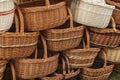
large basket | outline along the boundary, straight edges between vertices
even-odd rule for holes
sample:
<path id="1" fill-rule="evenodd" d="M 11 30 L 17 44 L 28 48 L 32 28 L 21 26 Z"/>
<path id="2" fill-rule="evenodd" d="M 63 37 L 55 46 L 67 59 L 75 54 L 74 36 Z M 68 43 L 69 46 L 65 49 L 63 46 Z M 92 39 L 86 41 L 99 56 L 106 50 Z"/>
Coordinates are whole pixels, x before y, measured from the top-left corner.
<path id="1" fill-rule="evenodd" d="M 106 80 L 109 76 L 111 73 L 113 69 L 114 65 L 111 65 L 107 66 L 106 54 L 103 52 L 104 56 L 104 64 L 102 68 L 83 68 L 82 75 L 81 73 L 82 79 L 83 80 Z"/>
<path id="2" fill-rule="evenodd" d="M 106 2 L 107 3 L 116 7 L 116 9 L 114 9 L 113 14 L 113 18 L 115 19 L 115 23 L 118 25 L 120 25 L 120 2 L 115 1 L 117 2 L 114 1 L 114 0 L 105 0 Z"/>
<path id="3" fill-rule="evenodd" d="M 27 57 L 28 56 L 32 54 L 30 53 L 33 53 L 36 47 L 38 40 L 38 35 L 40 35 L 36 32 L 24 32 L 24 24 L 23 15 L 22 17 L 21 12 L 19 8 L 18 9 L 18 10 L 20 18 L 20 33 L 19 31 L 19 27 L 18 23 L 19 25 L 19 20 L 17 16 L 18 15 L 15 15 L 16 31 L 17 32 L 7 32 L 3 34 L 0 35 L 0 59 L 11 59 L 23 57 Z"/>
<path id="4" fill-rule="evenodd" d="M 102 3 L 95 2 L 88 0 L 75 0 L 72 2 L 76 5 L 72 5 L 73 13 L 74 17 L 74 21 L 78 23 L 83 24 L 89 26 L 100 28 L 104 28 L 108 26 L 110 20 L 114 7 L 114 6 L 109 5 Z"/>
<path id="5" fill-rule="evenodd" d="M 24 16 L 25 24 L 25 29 L 29 31 L 35 31 L 44 30 L 56 27 L 60 25 L 64 24 L 68 17 L 67 13 L 66 4 L 63 0 L 63 2 L 54 1 L 56 2 L 50 2 L 50 0 L 45 0 L 45 3 L 44 0 L 40 0 L 42 1 L 37 1 L 21 4 L 20 6 L 22 10 Z"/>
<path id="6" fill-rule="evenodd" d="M 0 1 L 0 33 L 2 33 L 9 30 L 12 25 L 13 22 L 14 12 L 15 9 L 13 0 L 5 0 L 3 1 L 4 0 Z"/>
<path id="7" fill-rule="evenodd" d="M 84 26 L 81 26 L 73 27 L 73 23 L 72 16 L 70 9 L 68 9 L 70 16 L 70 28 L 61 28 L 63 29 L 60 28 L 52 29 L 44 31 L 44 35 L 47 41 L 48 49 L 52 51 L 61 51 L 77 47 L 80 43 L 83 35 L 84 30 Z M 67 23 L 63 26 L 62 27 L 66 26 L 65 27 L 69 26 L 67 24 Z"/>
<path id="8" fill-rule="evenodd" d="M 71 49 L 64 52 L 67 57 L 68 55 L 68 57 L 70 61 L 71 68 L 83 68 L 92 66 L 92 64 L 93 64 L 95 59 L 97 55 L 100 50 L 99 48 L 90 48 L 90 40 L 88 30 L 86 30 L 87 42 L 86 44 L 88 45 L 83 44 L 84 48 L 82 49 Z"/>
<path id="9" fill-rule="evenodd" d="M 116 47 L 120 44 L 120 30 L 118 30 L 116 29 L 116 25 L 113 18 L 112 19 L 112 27 L 114 28 L 110 29 L 108 28 L 104 29 L 94 28 L 89 28 L 90 34 L 90 41 L 92 45 L 99 47 L 113 47 L 111 48 Z"/>
<path id="10" fill-rule="evenodd" d="M 58 68 L 58 72 L 53 75 L 54 76 L 49 77 L 45 77 L 40 80 L 77 80 L 77 77 L 80 72 L 80 69 L 74 70 L 72 69 L 71 71 L 69 61 L 67 57 L 64 55 L 65 56 L 61 58 L 62 65 L 61 63 Z"/>
<path id="11" fill-rule="evenodd" d="M 41 36 L 43 42 L 44 48 L 44 54 L 43 59 L 37 59 L 37 54 L 38 56 L 37 48 L 35 54 L 35 59 L 23 58 L 25 59 L 16 59 L 15 62 L 15 66 L 16 72 L 18 77 L 24 79 L 32 79 L 40 77 L 38 78 L 40 78 L 55 72 L 57 68 L 58 64 L 58 60 L 59 54 L 53 55 L 55 56 L 49 57 L 47 55 L 47 47 L 46 42 L 42 35 Z M 41 54 L 40 52 L 39 54 Z"/>

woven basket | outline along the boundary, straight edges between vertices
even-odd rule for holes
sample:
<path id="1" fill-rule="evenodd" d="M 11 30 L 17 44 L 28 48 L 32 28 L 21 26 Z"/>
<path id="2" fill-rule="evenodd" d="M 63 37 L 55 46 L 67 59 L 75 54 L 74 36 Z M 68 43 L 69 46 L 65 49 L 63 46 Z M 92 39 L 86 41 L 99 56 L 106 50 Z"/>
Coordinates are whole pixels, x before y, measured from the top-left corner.
<path id="1" fill-rule="evenodd" d="M 66 55 L 66 57 L 67 55 L 70 61 L 70 64 L 72 68 L 83 68 L 92 66 L 93 63 L 97 55 L 97 53 L 101 50 L 98 48 L 90 48 L 90 40 L 88 30 L 86 30 L 87 42 L 86 44 L 88 45 L 83 44 L 84 48 L 82 49 L 71 49 L 64 52 Z"/>
<path id="2" fill-rule="evenodd" d="M 22 10 L 24 16 L 25 24 L 25 29 L 29 31 L 35 31 L 44 30 L 56 27 L 60 25 L 64 24 L 68 17 L 67 12 L 66 5 L 65 7 L 66 3 L 64 2 L 65 1 L 61 2 L 56 1 L 50 2 L 50 0 L 45 0 L 45 3 L 44 0 L 40 0 L 42 1 L 35 1 L 27 3 L 21 4 L 20 6 Z"/>
<path id="3" fill-rule="evenodd" d="M 77 47 L 81 41 L 83 34 L 84 30 L 84 26 L 81 26 L 73 27 L 73 23 L 72 16 L 70 9 L 68 9 L 70 16 L 70 28 L 61 28 L 63 29 L 60 28 L 52 29 L 44 31 L 44 35 L 47 41 L 48 49 L 52 51 L 61 51 Z M 64 27 L 68 27 L 68 26 L 67 22 L 64 26 L 61 26 L 63 27 L 66 26 Z"/>
<path id="4" fill-rule="evenodd" d="M 81 75 L 82 76 L 82 80 L 106 80 L 109 76 L 111 73 L 113 69 L 114 65 L 111 65 L 107 66 L 106 54 L 103 52 L 104 56 L 104 64 L 102 68 L 84 68 Z"/>
<path id="5" fill-rule="evenodd" d="M 37 0 L 14 0 L 15 3 L 20 4 L 21 4 L 34 1 L 39 1 Z"/>
<path id="6" fill-rule="evenodd" d="M 3 76 L 4 76 L 4 72 L 6 68 L 7 61 L 5 60 L 0 60 L 0 80 L 2 80 Z"/>
<path id="7" fill-rule="evenodd" d="M 113 14 L 113 18 L 115 19 L 115 23 L 118 25 L 120 25 L 120 2 L 115 1 L 117 2 L 114 1 L 114 0 L 105 0 L 106 2 L 107 3 L 116 7 L 116 9 L 114 9 Z"/>
<path id="8" fill-rule="evenodd" d="M 74 17 L 74 21 L 78 23 L 83 24 L 89 26 L 100 28 L 106 28 L 108 25 L 114 8 L 114 6 L 108 5 L 103 3 L 95 2 L 88 0 L 74 0 L 73 3 L 76 4 L 72 6 L 73 11 L 74 11 L 73 13 Z"/>
<path id="9" fill-rule="evenodd" d="M 46 42 L 42 35 L 41 36 L 43 42 L 44 48 L 44 54 L 43 59 L 37 59 L 37 56 L 38 54 L 36 49 L 35 55 L 35 59 L 30 59 L 26 58 L 22 59 L 16 59 L 15 62 L 15 66 L 16 72 L 18 77 L 24 79 L 32 79 L 40 77 L 43 77 L 52 73 L 56 71 L 58 64 L 58 59 L 59 55 L 57 54 L 51 57 L 48 57 L 47 54 L 47 49 Z M 40 52 L 39 54 L 41 54 Z"/>
<path id="10" fill-rule="evenodd" d="M 3 1 L 4 0 L 0 1 L 0 33 L 2 33 L 9 30 L 12 25 L 13 21 L 14 13 L 15 7 L 14 9 L 14 4 L 13 0 L 5 0 Z"/>
<path id="11" fill-rule="evenodd" d="M 19 25 L 19 20 L 17 16 L 18 15 L 15 15 L 16 31 L 17 32 L 7 32 L 3 34 L 0 35 L 0 59 L 11 59 L 23 57 L 27 57 L 27 56 L 31 55 L 31 54 L 34 50 L 36 47 L 38 40 L 38 35 L 40 35 L 36 32 L 24 32 L 24 26 L 23 15 L 22 17 L 21 12 L 19 8 L 18 9 L 18 10 L 20 18 L 20 33 L 19 31 L 19 27 L 18 23 Z"/>
<path id="12" fill-rule="evenodd" d="M 116 47 L 120 44 L 120 30 L 116 30 L 116 26 L 113 17 L 112 19 L 112 27 L 114 28 L 110 29 L 108 28 L 104 29 L 94 28 L 89 28 L 90 34 L 90 41 L 92 45 L 99 47 L 113 47 L 111 48 Z"/>
<path id="13" fill-rule="evenodd" d="M 67 57 L 64 55 L 64 59 L 63 56 L 61 59 L 62 65 L 60 64 L 58 68 L 58 72 L 56 73 L 51 77 L 45 77 L 40 80 L 77 80 L 76 76 L 80 73 L 80 69 L 78 69 L 74 71 L 73 68 L 71 71 L 69 61 Z"/>

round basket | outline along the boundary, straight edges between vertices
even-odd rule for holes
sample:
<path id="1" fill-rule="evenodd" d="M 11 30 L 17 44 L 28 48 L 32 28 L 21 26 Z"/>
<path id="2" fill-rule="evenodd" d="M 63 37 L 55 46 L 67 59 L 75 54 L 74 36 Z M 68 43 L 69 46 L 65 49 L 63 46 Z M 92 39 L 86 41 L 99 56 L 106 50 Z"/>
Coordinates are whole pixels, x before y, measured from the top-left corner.
<path id="1" fill-rule="evenodd" d="M 16 13 L 15 15 L 16 31 L 17 32 L 7 32 L 3 34 L 0 35 L 0 59 L 13 59 L 17 58 L 26 57 L 32 54 L 34 51 L 36 47 L 38 40 L 38 34 L 39 36 L 38 32 L 24 32 L 24 22 L 23 17 L 19 8 L 16 9 L 18 10 L 19 14 L 20 21 L 19 20 L 18 17 L 18 16 Z M 19 21 L 20 22 L 20 30 L 19 32 Z"/>
<path id="2" fill-rule="evenodd" d="M 68 17 L 67 13 L 66 4 L 63 0 L 63 2 L 56 1 L 52 2 L 49 1 L 51 0 L 45 0 L 45 3 L 44 0 L 40 0 L 42 1 L 34 1 L 27 3 L 21 4 L 20 6 L 24 16 L 25 24 L 25 29 L 29 31 L 35 31 L 44 30 L 56 27 L 61 25 L 64 24 Z"/>
<path id="3" fill-rule="evenodd" d="M 12 25 L 13 21 L 14 14 L 15 8 L 13 0 L 5 0 L 3 1 L 4 0 L 0 1 L 0 33 L 2 33 L 8 31 Z"/>
<path id="4" fill-rule="evenodd" d="M 116 25 L 113 18 L 112 19 L 112 26 L 113 28 L 112 29 L 108 28 L 103 29 L 95 28 L 91 28 L 93 27 L 89 28 L 90 36 L 90 43 L 95 46 L 98 47 L 109 47 L 113 48 L 118 46 L 120 43 L 120 30 L 118 30 L 116 29 Z"/>
<path id="5" fill-rule="evenodd" d="M 114 65 L 109 65 L 108 67 L 107 63 L 106 56 L 105 52 L 103 52 L 104 56 L 104 64 L 102 68 L 83 68 L 81 76 L 82 80 L 106 80 L 109 76 L 111 73 L 113 69 Z"/>
<path id="6" fill-rule="evenodd" d="M 62 25 L 63 28 L 62 29 L 60 28 L 52 29 L 44 31 L 44 33 L 43 33 L 47 41 L 48 49 L 52 51 L 61 51 L 77 47 L 80 43 L 83 36 L 84 28 L 84 26 L 81 26 L 73 27 L 73 22 L 72 15 L 70 9 L 68 9 L 68 11 L 70 15 L 70 28 L 67 28 L 66 27 L 68 27 L 68 24 L 67 23 L 63 26 Z M 64 27 L 65 25 L 65 27 L 64 29 Z"/>
<path id="7" fill-rule="evenodd" d="M 88 30 L 86 29 L 87 43 L 86 44 L 88 45 L 85 45 L 84 40 L 83 43 L 84 48 L 82 49 L 71 49 L 64 52 L 67 57 L 69 58 L 70 62 L 71 68 L 83 68 L 92 66 L 92 64 L 93 64 L 98 52 L 101 50 L 98 48 L 90 48 L 90 40 Z"/>
<path id="8" fill-rule="evenodd" d="M 46 42 L 42 35 L 40 33 L 44 47 L 44 55 L 42 59 L 37 59 L 37 55 L 42 53 L 38 53 L 36 48 L 35 57 L 36 58 L 32 59 L 28 58 L 18 59 L 15 60 L 15 66 L 16 72 L 18 77 L 24 79 L 32 79 L 40 77 L 38 78 L 40 78 L 55 72 L 57 68 L 58 64 L 58 60 L 59 54 L 55 54 L 54 56 L 50 57 L 47 56 L 47 47 Z"/>

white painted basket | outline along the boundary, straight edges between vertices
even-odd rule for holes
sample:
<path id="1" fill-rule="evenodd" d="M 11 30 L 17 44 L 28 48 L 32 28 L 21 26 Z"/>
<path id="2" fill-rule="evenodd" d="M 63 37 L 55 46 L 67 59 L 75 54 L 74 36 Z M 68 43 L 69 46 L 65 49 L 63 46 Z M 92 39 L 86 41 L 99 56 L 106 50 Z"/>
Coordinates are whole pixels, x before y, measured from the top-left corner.
<path id="1" fill-rule="evenodd" d="M 118 48 L 109 49 L 105 49 L 105 50 L 107 57 L 107 61 L 114 62 L 115 63 L 119 63 L 120 61 L 120 47 L 116 47 Z M 101 58 L 103 58 L 103 55 L 100 55 Z"/>
<path id="2" fill-rule="evenodd" d="M 14 13 L 15 8 L 14 5 L 14 1 L 12 0 L 0 0 L 0 33 L 2 33 L 9 30 L 12 25 L 13 21 Z"/>
<path id="3" fill-rule="evenodd" d="M 100 2 L 95 2 L 88 0 L 74 0 L 72 3 L 72 10 L 74 18 L 74 21 L 78 23 L 84 24 L 85 25 L 99 28 L 103 28 L 107 27 L 110 21 L 111 16 L 114 8 L 116 7 L 109 5 L 108 5 L 104 3 Z"/>

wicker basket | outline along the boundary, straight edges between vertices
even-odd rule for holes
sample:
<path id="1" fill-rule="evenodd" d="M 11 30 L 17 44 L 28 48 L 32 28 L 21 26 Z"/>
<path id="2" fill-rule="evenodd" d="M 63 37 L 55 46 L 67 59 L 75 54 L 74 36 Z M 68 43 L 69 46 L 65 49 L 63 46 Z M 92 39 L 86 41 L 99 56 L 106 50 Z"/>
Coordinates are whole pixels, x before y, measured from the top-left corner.
<path id="1" fill-rule="evenodd" d="M 14 0 L 15 3 L 20 4 L 21 4 L 34 1 L 39 1 L 37 0 Z"/>
<path id="2" fill-rule="evenodd" d="M 7 32 L 3 34 L 0 35 L 0 59 L 12 59 L 17 58 L 26 57 L 32 54 L 35 49 L 38 41 L 38 35 L 40 35 L 36 32 L 24 32 L 24 26 L 23 15 L 22 17 L 21 12 L 19 8 L 18 9 L 18 10 L 20 18 L 20 33 L 19 31 L 19 27 L 18 23 L 19 25 L 19 20 L 17 15 L 15 15 L 16 31 L 17 32 Z"/>
<path id="3" fill-rule="evenodd" d="M 58 68 L 58 72 L 56 73 L 51 77 L 45 77 L 40 80 L 77 80 L 77 77 L 76 76 L 80 73 L 80 69 L 78 69 L 74 71 L 73 68 L 71 71 L 69 61 L 67 57 L 64 55 L 64 59 L 63 56 L 61 59 L 62 65 L 60 64 Z"/>
<path id="4" fill-rule="evenodd" d="M 50 2 L 50 0 L 45 0 L 45 3 L 44 0 L 40 0 L 42 1 L 35 1 L 27 3 L 21 4 L 20 6 L 22 10 L 24 16 L 25 24 L 25 29 L 29 31 L 35 31 L 44 30 L 56 27 L 65 23 L 65 22 L 68 18 L 66 6 L 65 7 L 66 3 L 64 2 L 65 1 L 61 2 L 56 1 Z"/>
<path id="5" fill-rule="evenodd" d="M 36 49 L 35 55 L 35 59 L 30 59 L 26 58 L 22 59 L 16 59 L 15 62 L 15 66 L 16 72 L 18 77 L 24 79 L 32 79 L 40 77 L 43 77 L 50 74 L 55 72 L 57 68 L 58 64 L 58 60 L 59 54 L 57 54 L 53 56 L 48 58 L 47 53 L 47 49 L 46 42 L 42 35 L 41 36 L 43 42 L 44 48 L 44 54 L 43 59 L 37 59 L 37 56 L 38 54 Z M 40 52 L 39 54 L 41 54 Z"/>
<path id="6" fill-rule="evenodd" d="M 2 33 L 8 31 L 12 25 L 13 21 L 14 13 L 15 7 L 14 9 L 14 4 L 13 0 L 5 0 L 3 1 L 4 0 L 0 1 L 0 33 Z"/>
<path id="7" fill-rule="evenodd" d="M 83 24 L 89 26 L 100 28 L 104 28 L 108 26 L 110 20 L 114 7 L 114 6 L 109 5 L 102 3 L 92 1 L 88 0 L 74 0 L 73 3 L 75 3 L 75 4 L 72 9 L 74 9 L 73 16 L 74 14 L 74 20 L 75 22 Z"/>
<path id="8" fill-rule="evenodd" d="M 70 64 L 72 68 L 83 68 L 92 66 L 92 64 L 93 64 L 98 52 L 101 50 L 98 48 L 90 48 L 90 44 L 89 40 L 90 42 L 88 30 L 86 30 L 87 42 L 86 44 L 88 45 L 83 44 L 84 48 L 85 49 L 71 49 L 64 52 L 66 55 L 66 57 L 67 55 L 70 61 Z"/>
<path id="9" fill-rule="evenodd" d="M 77 47 L 81 41 L 83 34 L 84 30 L 84 26 L 81 26 L 73 27 L 73 23 L 72 16 L 70 9 L 68 9 L 70 16 L 70 28 L 61 28 L 63 29 L 60 28 L 52 29 L 44 31 L 44 35 L 47 41 L 48 49 L 52 51 L 61 51 Z M 67 23 L 63 26 L 62 27 L 66 26 L 64 27 L 68 27 Z"/>
<path id="10" fill-rule="evenodd" d="M 110 0 L 105 0 L 106 2 L 107 3 L 111 5 L 117 6 L 116 7 L 116 9 L 114 9 L 113 14 L 113 18 L 115 19 L 115 23 L 118 25 L 120 25 L 120 2 L 116 2 L 113 0 L 114 1 Z"/>
<path id="11" fill-rule="evenodd" d="M 4 72 L 6 68 L 7 61 L 5 60 L 0 60 L 0 80 L 2 80 L 3 76 L 4 76 Z"/>
<path id="12" fill-rule="evenodd" d="M 90 41 L 92 45 L 99 47 L 113 47 L 111 48 L 116 47 L 120 44 L 120 30 L 116 30 L 116 26 L 113 17 L 112 19 L 112 25 L 113 29 L 106 28 L 106 29 L 93 28 L 89 28 L 90 34 L 90 38 L 91 40 Z"/>
<path id="13" fill-rule="evenodd" d="M 111 65 L 107 66 L 106 54 L 103 52 L 104 56 L 104 64 L 102 68 L 84 68 L 81 75 L 82 76 L 82 80 L 106 80 L 109 76 L 111 73 L 113 69 L 114 65 Z"/>

